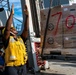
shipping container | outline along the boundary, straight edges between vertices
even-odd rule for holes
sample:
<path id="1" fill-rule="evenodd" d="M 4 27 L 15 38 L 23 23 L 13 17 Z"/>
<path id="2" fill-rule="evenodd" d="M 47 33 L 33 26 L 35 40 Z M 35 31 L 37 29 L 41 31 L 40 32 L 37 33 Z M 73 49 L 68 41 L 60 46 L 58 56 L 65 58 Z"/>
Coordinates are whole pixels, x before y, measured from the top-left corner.
<path id="1" fill-rule="evenodd" d="M 41 40 L 42 54 L 45 55 L 55 53 L 60 53 L 62 55 L 76 55 L 76 4 L 72 4 L 74 5 L 61 6 L 63 5 L 52 7 L 54 8 L 50 8 L 51 12 L 50 12 L 48 24 L 46 24 L 47 22 L 47 20 L 49 8 L 43 9 L 41 9 L 40 13 L 41 19 L 40 24 L 41 22 L 40 26 L 41 24 Z M 46 28 L 47 26 L 47 30 Z"/>

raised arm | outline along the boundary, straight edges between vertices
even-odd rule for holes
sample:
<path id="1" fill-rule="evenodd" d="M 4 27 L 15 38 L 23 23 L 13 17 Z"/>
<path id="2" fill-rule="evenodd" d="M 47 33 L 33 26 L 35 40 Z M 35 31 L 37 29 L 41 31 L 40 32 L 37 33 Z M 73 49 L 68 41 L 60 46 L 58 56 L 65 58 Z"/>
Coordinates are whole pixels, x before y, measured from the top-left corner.
<path id="1" fill-rule="evenodd" d="M 14 5 L 12 4 L 11 12 L 9 17 L 6 23 L 4 34 L 5 39 L 8 39 L 10 35 L 10 30 L 13 19 L 14 9 Z"/>
<path id="2" fill-rule="evenodd" d="M 25 9 L 24 10 L 26 18 L 25 20 L 24 29 L 21 35 L 24 41 L 26 41 L 24 40 L 28 37 L 28 33 L 29 23 L 29 15 L 28 10 L 26 5 L 25 4 Z"/>

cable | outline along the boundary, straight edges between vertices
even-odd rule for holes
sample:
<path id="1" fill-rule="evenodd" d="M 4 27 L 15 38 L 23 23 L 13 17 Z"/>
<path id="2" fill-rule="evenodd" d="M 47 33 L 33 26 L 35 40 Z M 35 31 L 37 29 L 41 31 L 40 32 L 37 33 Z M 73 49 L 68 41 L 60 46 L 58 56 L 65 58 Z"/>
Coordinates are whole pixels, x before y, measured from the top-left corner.
<path id="1" fill-rule="evenodd" d="M 47 30 L 49 23 L 48 25 L 49 22 L 51 11 L 50 7 L 52 7 L 52 4 L 53 0 L 50 0 L 50 2 L 48 14 L 46 24 L 44 35 L 43 41 L 42 50 L 41 56 L 43 59 L 43 51 L 45 46 L 45 42 L 46 38 Z"/>

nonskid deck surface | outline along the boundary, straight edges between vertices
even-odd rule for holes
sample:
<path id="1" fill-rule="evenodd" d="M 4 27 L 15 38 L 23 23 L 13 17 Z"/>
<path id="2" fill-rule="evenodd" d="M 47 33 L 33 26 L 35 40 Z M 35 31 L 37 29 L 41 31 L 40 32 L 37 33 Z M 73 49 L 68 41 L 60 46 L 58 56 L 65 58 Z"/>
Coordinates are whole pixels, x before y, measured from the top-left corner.
<path id="1" fill-rule="evenodd" d="M 74 61 L 68 60 L 70 61 L 66 60 L 54 60 L 50 59 L 52 60 L 47 60 L 49 61 L 49 65 L 50 69 L 42 70 L 41 69 L 40 73 L 32 74 L 27 74 L 30 75 L 76 75 L 76 61 Z"/>

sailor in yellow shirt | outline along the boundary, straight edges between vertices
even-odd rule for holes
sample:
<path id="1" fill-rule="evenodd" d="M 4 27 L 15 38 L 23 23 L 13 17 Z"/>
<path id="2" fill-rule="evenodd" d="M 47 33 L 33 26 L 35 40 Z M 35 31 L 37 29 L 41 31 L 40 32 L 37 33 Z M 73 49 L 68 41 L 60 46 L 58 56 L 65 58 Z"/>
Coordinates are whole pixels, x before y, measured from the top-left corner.
<path id="1" fill-rule="evenodd" d="M 11 26 L 12 24 L 14 12 L 14 5 L 12 4 L 11 12 L 9 17 L 6 23 L 6 25 L 4 29 L 2 30 L 3 36 L 3 41 L 5 53 L 5 74 L 8 75 L 26 75 L 27 73 L 26 68 L 26 64 L 28 57 L 27 55 L 25 43 L 28 36 L 28 17 L 29 19 L 28 15 L 28 11 L 26 6 L 25 5 L 25 10 L 24 10 L 26 18 L 26 19 L 23 32 L 22 33 L 20 36 L 17 36 L 18 33 L 15 28 Z"/>

